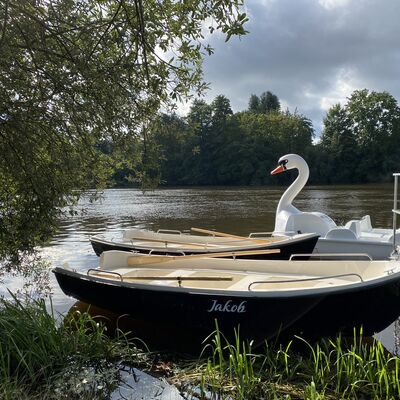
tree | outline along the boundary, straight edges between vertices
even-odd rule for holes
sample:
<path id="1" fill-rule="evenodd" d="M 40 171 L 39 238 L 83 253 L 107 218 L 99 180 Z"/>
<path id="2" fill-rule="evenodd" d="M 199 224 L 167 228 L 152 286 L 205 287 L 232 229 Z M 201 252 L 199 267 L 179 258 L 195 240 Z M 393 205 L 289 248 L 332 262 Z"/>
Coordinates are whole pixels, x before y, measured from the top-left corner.
<path id="1" fill-rule="evenodd" d="M 359 145 L 363 147 L 373 147 L 376 145 L 386 145 L 391 136 L 395 135 L 398 128 L 400 115 L 400 109 L 395 98 L 387 92 L 370 92 L 366 89 L 354 91 L 350 97 L 346 107 L 350 116 L 353 130 Z"/>
<path id="2" fill-rule="evenodd" d="M 363 181 L 375 182 L 390 179 L 394 168 L 397 169 L 399 159 L 396 151 L 393 151 L 398 145 L 400 137 L 400 109 L 395 98 L 387 92 L 375 92 L 364 89 L 362 90 L 353 92 L 348 101 L 347 108 L 351 121 L 353 131 L 362 157 L 357 163 L 358 174 Z"/>
<path id="3" fill-rule="evenodd" d="M 262 93 L 260 97 L 260 112 L 265 113 L 275 112 L 279 112 L 280 110 L 280 103 L 278 97 L 269 91 Z"/>
<path id="4" fill-rule="evenodd" d="M 400 139 L 400 109 L 395 98 L 386 92 L 372 92 L 365 89 L 354 91 L 345 106 L 336 105 L 329 110 L 324 121 L 324 131 L 321 143 L 333 156 L 333 161 L 339 168 L 332 172 L 333 181 L 350 182 L 377 182 L 390 179 L 391 173 L 396 169 L 400 160 L 397 152 L 393 151 Z"/>
<path id="5" fill-rule="evenodd" d="M 257 95 L 253 94 L 250 97 L 249 101 L 249 105 L 248 110 L 254 113 L 258 113 L 260 110 L 260 99 Z"/>
<path id="6" fill-rule="evenodd" d="M 192 125 L 195 130 L 200 137 L 204 137 L 208 135 L 212 125 L 212 107 L 203 100 L 199 99 L 195 99 L 192 104 L 188 113 L 187 118 L 188 122 Z"/>
<path id="7" fill-rule="evenodd" d="M 0 169 L 0 259 L 14 265 L 19 263 L 24 254 L 32 252 L 35 246 L 45 243 L 55 230 L 63 207 L 72 203 L 78 194 L 76 190 L 102 186 L 113 167 L 113 157 L 98 150 L 104 141 L 129 152 L 133 149 L 132 163 L 142 161 L 154 170 L 151 152 L 145 150 L 150 143 L 146 134 L 161 105 L 170 108 L 175 100 L 187 96 L 193 89 L 199 94 L 207 87 L 202 78 L 201 64 L 204 53 L 211 54 L 213 50 L 204 39 L 204 29 L 222 31 L 228 40 L 231 36 L 245 34 L 243 26 L 247 19 L 241 11 L 241 0 L 160 2 L 156 0 L 94 0 L 90 1 L 70 0 L 29 0 L 22 2 L 15 0 L 0 0 Z"/>
<path id="8" fill-rule="evenodd" d="M 240 154 L 237 158 L 237 164 L 242 165 L 243 184 L 258 184 L 277 183 L 277 178 L 271 179 L 267 171 L 272 169 L 280 155 L 295 152 L 303 154 L 311 148 L 314 133 L 311 121 L 302 115 L 287 112 L 283 113 L 279 112 L 275 113 L 260 113 L 244 112 L 237 115 L 242 133 L 243 138 Z M 287 177 L 283 176 L 281 179 L 287 180 Z"/>
<path id="9" fill-rule="evenodd" d="M 225 123 L 229 115 L 233 114 L 230 103 L 229 99 L 223 95 L 218 95 L 213 101 L 211 105 L 212 113 L 212 124 L 215 130 L 216 129 L 222 130 Z"/>
<path id="10" fill-rule="evenodd" d="M 328 112 L 324 120 L 324 128 L 321 140 L 321 149 L 324 153 L 326 159 L 331 162 L 326 163 L 330 166 L 329 171 L 325 171 L 325 178 L 332 182 L 337 182 L 348 183 L 357 181 L 358 178 L 354 171 L 354 163 L 357 158 L 358 151 L 355 134 L 351 128 L 352 124 L 347 110 L 339 104 L 335 104 Z"/>
<path id="11" fill-rule="evenodd" d="M 213 184 L 212 179 L 210 182 L 210 165 L 212 156 L 210 152 L 210 144 L 212 141 L 212 107 L 203 100 L 195 99 L 191 107 L 187 117 L 187 120 L 189 124 L 189 128 L 194 134 L 197 139 L 196 141 L 197 145 L 194 151 L 197 156 L 197 162 L 194 173 L 198 184 L 206 184 L 204 183 Z"/>
<path id="12" fill-rule="evenodd" d="M 185 177 L 190 169 L 188 162 L 190 163 L 191 153 L 188 147 L 195 146 L 191 142 L 191 136 L 194 136 L 189 131 L 186 123 L 183 118 L 175 114 L 162 114 L 157 125 L 154 135 L 160 151 L 160 157 L 161 183 L 169 185 L 185 184 Z"/>
<path id="13" fill-rule="evenodd" d="M 249 104 L 248 110 L 255 113 L 261 113 L 280 112 L 280 102 L 277 96 L 269 91 L 267 91 L 262 93 L 260 97 L 254 94 L 250 95 Z"/>

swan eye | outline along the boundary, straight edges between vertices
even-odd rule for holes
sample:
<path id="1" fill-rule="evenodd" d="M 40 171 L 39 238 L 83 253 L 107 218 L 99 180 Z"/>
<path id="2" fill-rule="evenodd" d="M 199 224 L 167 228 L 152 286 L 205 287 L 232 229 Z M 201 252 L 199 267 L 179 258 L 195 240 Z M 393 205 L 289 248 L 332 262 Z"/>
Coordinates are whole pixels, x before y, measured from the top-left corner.
<path id="1" fill-rule="evenodd" d="M 280 160 L 279 165 L 280 165 L 286 169 L 286 164 L 289 162 L 287 161 L 289 160 L 285 159 L 281 161 Z"/>

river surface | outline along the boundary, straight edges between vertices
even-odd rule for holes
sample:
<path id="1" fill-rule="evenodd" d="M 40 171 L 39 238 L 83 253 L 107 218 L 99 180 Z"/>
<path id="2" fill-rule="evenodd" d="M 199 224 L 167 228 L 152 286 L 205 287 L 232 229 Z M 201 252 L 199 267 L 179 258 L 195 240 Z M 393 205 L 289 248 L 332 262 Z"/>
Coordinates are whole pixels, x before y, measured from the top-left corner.
<path id="1" fill-rule="evenodd" d="M 252 232 L 268 232 L 274 229 L 275 210 L 285 187 L 192 187 L 190 188 L 164 188 L 145 192 L 135 189 L 106 189 L 100 199 L 92 202 L 89 197 L 82 198 L 77 208 L 77 215 L 65 216 L 58 233 L 47 247 L 43 249 L 43 254 L 53 266 L 59 266 L 66 262 L 75 269 L 82 270 L 97 266 L 98 260 L 91 247 L 89 237 L 96 234 L 104 234 L 109 238 L 121 236 L 125 229 L 133 227 L 153 230 L 164 229 L 171 229 L 189 232 L 191 226 L 242 235 Z M 338 224 L 342 224 L 353 218 L 359 218 L 369 213 L 374 227 L 392 228 L 393 185 L 382 185 L 309 186 L 305 187 L 293 203 L 302 211 L 318 211 L 328 214 Z M 75 301 L 62 293 L 51 273 L 51 283 L 53 294 L 53 305 L 56 312 L 65 314 Z M 378 335 L 384 345 L 391 350 L 396 349 L 397 322 Z M 13 289 L 14 281 L 7 280 L 8 286 Z"/>

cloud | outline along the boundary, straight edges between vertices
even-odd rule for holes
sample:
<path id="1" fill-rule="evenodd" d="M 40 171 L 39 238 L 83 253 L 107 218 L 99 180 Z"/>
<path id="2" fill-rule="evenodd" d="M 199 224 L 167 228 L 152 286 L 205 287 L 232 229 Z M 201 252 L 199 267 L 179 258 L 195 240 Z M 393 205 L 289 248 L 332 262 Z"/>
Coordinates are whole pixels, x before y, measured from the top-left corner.
<path id="1" fill-rule="evenodd" d="M 349 2 L 349 0 L 318 0 L 318 2 L 320 5 L 328 10 L 330 10 L 338 7 L 342 7 L 348 4 Z"/>
<path id="2" fill-rule="evenodd" d="M 400 99 L 400 47 L 397 42 L 400 35 L 400 2 L 395 0 L 304 0 L 247 0 L 246 7 L 250 20 L 246 27 L 250 33 L 240 39 L 232 38 L 227 44 L 220 35 L 210 38 L 216 53 L 204 61 L 205 80 L 211 83 L 211 89 L 205 97 L 208 102 L 221 93 L 229 98 L 234 111 L 246 110 L 250 95 L 270 90 L 280 98 L 282 104 L 311 118 L 317 131 L 321 130 L 322 120 L 329 106 L 338 102 L 344 103 L 353 90 L 365 88 L 380 91 L 385 90 Z"/>

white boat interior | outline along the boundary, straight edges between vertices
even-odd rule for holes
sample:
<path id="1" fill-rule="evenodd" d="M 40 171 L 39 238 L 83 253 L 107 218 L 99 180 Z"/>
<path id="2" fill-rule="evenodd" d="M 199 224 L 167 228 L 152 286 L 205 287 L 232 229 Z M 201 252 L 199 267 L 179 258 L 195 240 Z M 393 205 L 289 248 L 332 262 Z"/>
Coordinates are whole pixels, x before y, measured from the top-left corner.
<path id="1" fill-rule="evenodd" d="M 209 233 L 209 235 L 198 235 L 183 233 L 178 230 L 169 230 L 161 229 L 156 232 L 140 229 L 131 229 L 124 232 L 123 237 L 123 241 L 136 243 L 141 240 L 143 240 L 147 243 L 154 241 L 154 243 L 165 242 L 172 244 L 176 244 L 213 246 L 244 245 L 248 245 L 253 244 L 258 241 L 266 243 L 279 241 L 283 238 L 271 237 L 271 232 L 266 232 L 252 233 L 247 237 L 241 237 L 233 235 L 220 236 L 212 235 L 212 231 L 203 230 Z"/>
<path id="2" fill-rule="evenodd" d="M 285 236 L 278 236 L 272 237 L 270 232 L 264 232 L 252 233 L 247 237 L 243 237 L 227 234 L 223 237 L 217 236 L 212 236 L 213 231 L 202 230 L 210 233 L 210 236 L 188 234 L 178 231 L 164 230 L 160 230 L 156 232 L 140 229 L 131 229 L 125 231 L 121 240 L 113 238 L 109 240 L 99 235 L 92 238 L 99 239 L 105 243 L 118 243 L 140 247 L 149 247 L 155 250 L 160 249 L 176 249 L 180 250 L 189 249 L 203 249 L 216 250 L 224 248 L 228 249 L 243 248 L 251 246 L 253 248 L 261 247 L 269 244 L 287 241 L 293 241 L 310 237 L 311 233 L 296 234 L 289 237 Z"/>
<path id="3" fill-rule="evenodd" d="M 288 154 L 278 159 L 278 167 L 273 170 L 270 174 L 276 174 L 292 169 L 298 169 L 298 176 L 283 194 L 278 204 L 276 214 L 275 221 L 274 236 L 291 235 L 298 233 L 313 232 L 320 235 L 315 251 L 324 252 L 338 251 L 363 252 L 368 252 L 374 259 L 379 258 L 388 258 L 393 248 L 394 242 L 400 242 L 400 229 L 389 229 L 372 228 L 370 215 L 366 215 L 359 219 L 348 221 L 344 226 L 339 226 L 326 214 L 319 212 L 304 212 L 296 208 L 292 203 L 296 197 L 301 191 L 305 185 L 309 177 L 309 168 L 305 160 L 300 156 L 296 154 Z M 400 174 L 394 174 L 395 178 L 395 203 L 397 203 L 397 176 Z M 347 243 L 352 242 L 354 246 L 341 248 L 338 242 Z M 369 244 L 374 245 L 370 247 L 364 247 Z M 357 243 L 363 247 L 357 248 Z M 397 207 L 395 205 L 393 213 Z M 385 246 L 379 248 L 379 245 Z"/>
<path id="4" fill-rule="evenodd" d="M 99 268 L 88 270 L 89 274 L 106 279 L 116 280 L 128 283 L 144 284 L 160 288 L 182 288 L 229 291 L 274 293 L 281 292 L 296 292 L 300 290 L 323 290 L 336 289 L 340 287 L 371 284 L 381 279 L 388 279 L 400 273 L 400 262 L 393 260 L 380 261 L 364 260 L 317 260 L 313 261 L 289 260 L 255 260 L 233 259 L 192 256 L 152 256 L 115 250 L 106 252 L 101 255 Z"/>

